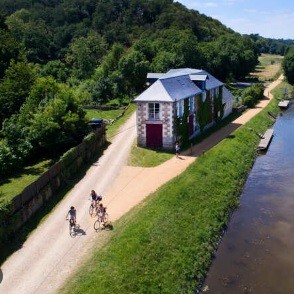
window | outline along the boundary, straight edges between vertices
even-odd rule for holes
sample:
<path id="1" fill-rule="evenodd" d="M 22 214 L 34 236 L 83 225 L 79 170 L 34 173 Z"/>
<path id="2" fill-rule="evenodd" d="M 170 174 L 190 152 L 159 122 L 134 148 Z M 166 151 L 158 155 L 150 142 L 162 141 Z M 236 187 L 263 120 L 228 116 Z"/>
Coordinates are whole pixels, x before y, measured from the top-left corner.
<path id="1" fill-rule="evenodd" d="M 149 103 L 148 106 L 148 119 L 151 120 L 159 120 L 160 118 L 160 104 L 158 103 Z"/>

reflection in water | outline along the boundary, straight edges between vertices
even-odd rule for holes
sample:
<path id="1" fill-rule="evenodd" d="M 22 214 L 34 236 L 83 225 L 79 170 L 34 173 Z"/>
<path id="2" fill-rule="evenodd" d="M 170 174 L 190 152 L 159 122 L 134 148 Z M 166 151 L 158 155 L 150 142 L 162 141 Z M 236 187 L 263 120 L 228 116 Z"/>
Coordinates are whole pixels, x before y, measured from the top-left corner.
<path id="1" fill-rule="evenodd" d="M 294 107 L 293 103 L 284 115 L 278 118 L 274 126 L 274 137 L 266 154 L 258 157 L 248 178 L 240 199 L 240 206 L 233 215 L 227 230 L 218 249 L 216 257 L 212 264 L 204 284 L 203 292 L 214 293 L 256 293 L 260 294 L 277 293 L 294 293 L 294 160 Z"/>

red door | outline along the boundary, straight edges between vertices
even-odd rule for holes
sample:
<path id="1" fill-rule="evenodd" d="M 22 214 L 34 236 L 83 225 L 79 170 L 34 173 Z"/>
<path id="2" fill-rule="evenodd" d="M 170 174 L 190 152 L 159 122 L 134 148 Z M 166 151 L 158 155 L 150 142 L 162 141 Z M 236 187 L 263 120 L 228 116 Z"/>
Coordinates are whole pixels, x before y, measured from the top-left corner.
<path id="1" fill-rule="evenodd" d="M 151 148 L 162 148 L 162 124 L 146 124 L 146 147 Z"/>

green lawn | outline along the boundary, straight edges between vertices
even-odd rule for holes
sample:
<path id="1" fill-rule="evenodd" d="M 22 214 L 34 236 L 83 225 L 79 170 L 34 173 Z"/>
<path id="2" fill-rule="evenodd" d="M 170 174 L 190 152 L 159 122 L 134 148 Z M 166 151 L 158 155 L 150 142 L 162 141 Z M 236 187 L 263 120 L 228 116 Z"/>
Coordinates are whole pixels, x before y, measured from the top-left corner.
<path id="1" fill-rule="evenodd" d="M 118 109 L 103 111 L 105 110 L 91 109 L 86 109 L 86 116 L 88 119 L 97 118 L 101 118 L 106 120 L 110 120 L 115 118 L 123 112 L 123 109 Z"/>
<path id="2" fill-rule="evenodd" d="M 49 160 L 43 160 L 34 165 L 24 167 L 24 169 L 20 172 L 13 176 L 7 179 L 0 182 L 0 202 L 4 200 L 9 201 L 14 197 L 23 191 L 23 189 L 33 182 L 38 179 L 39 176 L 47 170 L 50 165 L 51 161 Z"/>
<path id="3" fill-rule="evenodd" d="M 146 148 L 138 147 L 135 141 L 132 147 L 131 152 L 131 153 L 128 160 L 128 165 L 134 166 L 147 167 L 152 167 L 157 166 L 173 157 L 175 153 L 162 150 L 154 150 Z"/>
<path id="4" fill-rule="evenodd" d="M 277 100 L 273 100 L 268 107 L 249 122 L 202 156 L 183 173 L 175 179 L 162 187 L 134 209 L 130 213 L 114 224 L 114 230 L 103 232 L 107 236 L 112 236 L 107 244 L 99 245 L 80 270 L 73 275 L 61 291 L 63 293 L 128 293 L 194 293 L 210 264 L 215 249 L 223 230 L 228 222 L 232 211 L 238 206 L 240 194 L 245 181 L 255 159 L 259 137 L 248 129 L 252 128 L 257 132 L 263 133 L 272 123 L 266 111 L 278 113 Z"/>
<path id="5" fill-rule="evenodd" d="M 103 111 L 95 109 L 87 109 L 86 112 L 87 112 L 86 117 L 90 119 L 93 118 L 101 118 L 107 120 L 114 120 L 116 121 L 114 121 L 111 125 L 107 125 L 107 140 L 111 141 L 111 140 L 115 135 L 118 131 L 120 127 L 131 115 L 135 110 L 136 106 L 134 103 L 130 104 L 126 110 L 122 108 L 121 109 L 111 110 L 103 110 Z M 119 119 L 115 120 L 115 119 L 119 116 Z"/>

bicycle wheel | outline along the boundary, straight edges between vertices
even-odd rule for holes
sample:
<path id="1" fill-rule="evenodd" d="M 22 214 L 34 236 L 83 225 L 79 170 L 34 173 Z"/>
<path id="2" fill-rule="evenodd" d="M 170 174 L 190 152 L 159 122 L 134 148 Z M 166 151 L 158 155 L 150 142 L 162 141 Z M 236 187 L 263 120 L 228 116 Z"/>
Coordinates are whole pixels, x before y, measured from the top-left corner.
<path id="1" fill-rule="evenodd" d="M 89 208 L 89 215 L 92 217 L 93 216 L 94 208 L 93 204 L 91 204 Z"/>
<path id="2" fill-rule="evenodd" d="M 75 230 L 75 226 L 70 224 L 69 225 L 69 233 L 71 237 L 75 237 L 76 233 Z"/>
<path id="3" fill-rule="evenodd" d="M 97 219 L 94 223 L 94 230 L 97 231 L 101 230 L 101 224 L 100 219 Z"/>

